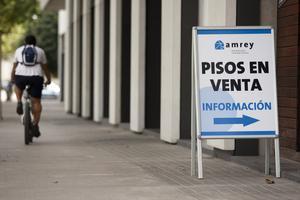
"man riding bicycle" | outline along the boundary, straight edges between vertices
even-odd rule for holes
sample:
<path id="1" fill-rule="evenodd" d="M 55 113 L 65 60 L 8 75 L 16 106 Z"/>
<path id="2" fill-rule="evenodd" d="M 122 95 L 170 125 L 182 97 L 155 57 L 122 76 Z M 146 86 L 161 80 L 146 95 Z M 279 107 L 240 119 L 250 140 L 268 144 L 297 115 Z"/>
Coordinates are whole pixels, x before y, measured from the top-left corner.
<path id="1" fill-rule="evenodd" d="M 46 76 L 47 80 L 44 85 L 47 85 L 51 83 L 51 76 L 48 69 L 47 60 L 44 50 L 37 46 L 36 45 L 36 39 L 34 35 L 29 35 L 25 37 L 25 45 L 22 46 L 16 49 L 15 54 L 12 72 L 11 73 L 11 81 L 16 84 L 15 91 L 17 99 L 17 108 L 16 110 L 17 114 L 21 115 L 23 114 L 22 95 L 26 85 L 30 85 L 30 93 L 32 104 L 32 111 L 33 117 L 32 126 L 33 134 L 36 138 L 40 136 L 39 126 L 38 126 L 42 110 L 41 101 L 41 97 L 44 81 L 44 73 Z"/>

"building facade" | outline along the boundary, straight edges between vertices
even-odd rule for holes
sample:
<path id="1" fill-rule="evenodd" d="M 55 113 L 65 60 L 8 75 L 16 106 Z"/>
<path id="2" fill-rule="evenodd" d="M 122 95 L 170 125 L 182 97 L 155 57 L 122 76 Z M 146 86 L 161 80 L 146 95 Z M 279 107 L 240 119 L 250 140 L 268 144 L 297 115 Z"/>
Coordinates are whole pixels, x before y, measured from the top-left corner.
<path id="1" fill-rule="evenodd" d="M 66 112 L 98 122 L 106 121 L 113 125 L 128 124 L 128 128 L 133 132 L 140 133 L 149 130 L 157 133 L 164 142 L 171 143 L 176 143 L 180 140 L 189 139 L 191 135 L 191 31 L 193 26 L 273 26 L 276 32 L 277 44 L 277 72 L 281 146 L 293 154 L 300 150 L 299 109 L 298 88 L 299 82 L 298 64 L 299 51 L 299 1 L 295 0 L 281 1 L 279 9 L 277 0 L 124 0 L 41 0 L 41 4 L 44 9 L 59 10 L 60 29 L 59 36 L 59 71 L 63 94 L 62 99 L 64 103 Z M 254 155 L 259 153 L 263 146 L 263 141 L 254 140 L 213 140 L 207 141 L 207 148 L 215 147 L 224 150 L 230 150 L 236 155 Z"/>
<path id="2" fill-rule="evenodd" d="M 299 5 L 299 1 L 295 0 L 287 0 L 278 10 L 278 16 L 277 59 L 277 79 L 279 112 L 279 116 L 281 139 L 281 146 L 285 148 L 290 157 L 295 158 L 300 156 L 294 151 L 300 151 L 300 112 L 300 103 L 299 83 L 300 78 L 299 73 L 299 34 Z"/>

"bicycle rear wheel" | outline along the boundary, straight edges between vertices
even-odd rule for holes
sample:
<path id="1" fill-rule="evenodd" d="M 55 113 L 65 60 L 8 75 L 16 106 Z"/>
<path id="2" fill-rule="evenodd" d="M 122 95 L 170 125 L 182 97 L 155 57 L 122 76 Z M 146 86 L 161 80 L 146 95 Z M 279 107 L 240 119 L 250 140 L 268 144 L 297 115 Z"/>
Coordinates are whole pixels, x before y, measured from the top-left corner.
<path id="1" fill-rule="evenodd" d="M 31 141 L 32 143 L 31 130 L 31 118 L 29 104 L 27 101 L 25 104 L 24 123 L 24 134 L 25 144 L 28 145 Z"/>

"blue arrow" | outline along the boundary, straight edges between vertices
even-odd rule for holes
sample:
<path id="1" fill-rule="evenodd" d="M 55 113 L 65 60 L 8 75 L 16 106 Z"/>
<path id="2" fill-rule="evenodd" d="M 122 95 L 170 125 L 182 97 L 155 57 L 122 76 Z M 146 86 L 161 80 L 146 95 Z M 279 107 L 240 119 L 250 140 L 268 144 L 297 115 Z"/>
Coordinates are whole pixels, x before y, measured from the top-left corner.
<path id="1" fill-rule="evenodd" d="M 225 124 L 243 124 L 243 126 L 247 126 L 260 120 L 253 118 L 246 115 L 243 115 L 242 118 L 214 118 L 214 124 L 224 125 Z"/>

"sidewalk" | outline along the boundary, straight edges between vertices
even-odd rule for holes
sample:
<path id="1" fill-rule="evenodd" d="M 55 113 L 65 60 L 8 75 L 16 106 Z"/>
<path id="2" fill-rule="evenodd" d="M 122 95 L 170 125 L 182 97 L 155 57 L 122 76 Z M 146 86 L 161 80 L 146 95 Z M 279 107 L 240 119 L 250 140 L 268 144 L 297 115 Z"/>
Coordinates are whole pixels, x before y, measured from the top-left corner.
<path id="1" fill-rule="evenodd" d="M 217 149 L 212 150 L 202 149 L 205 153 L 215 157 L 220 158 L 224 160 L 245 166 L 255 170 L 256 171 L 260 171 L 261 173 L 265 173 L 265 157 L 263 156 L 232 156 L 231 152 L 222 151 Z M 281 176 L 282 178 L 286 178 L 290 180 L 298 182 L 300 185 L 300 162 L 292 160 L 287 158 L 288 157 L 285 152 L 284 153 L 281 148 Z M 270 170 L 271 174 L 275 176 L 275 166 L 274 159 L 275 161 L 274 153 L 273 151 L 273 155 L 271 152 L 270 159 Z M 190 148 L 191 144 L 191 140 L 181 140 L 180 139 L 179 144 L 188 148 Z"/>
<path id="2" fill-rule="evenodd" d="M 267 200 L 300 200 L 300 184 L 284 178 L 274 179 L 276 184 L 267 184 L 263 173 L 251 169 L 233 162 L 229 162 L 213 157 L 208 154 L 204 154 L 204 173 L 205 179 L 201 180 L 190 176 L 190 150 L 183 146 L 165 144 L 152 135 L 140 135 L 134 134 L 127 130 L 99 124 L 70 115 L 64 113 L 62 105 L 54 101 L 46 101 L 44 105 L 44 113 L 41 125 L 42 136 L 29 146 L 25 146 L 23 140 L 23 128 L 15 113 L 15 104 L 4 103 L 4 121 L 0 122 L 0 199 L 7 200 L 125 200 L 196 200 Z"/>

